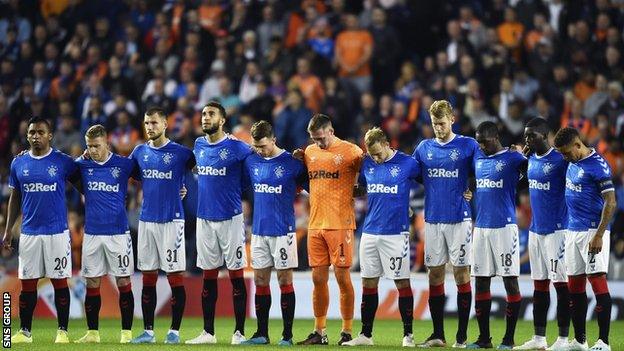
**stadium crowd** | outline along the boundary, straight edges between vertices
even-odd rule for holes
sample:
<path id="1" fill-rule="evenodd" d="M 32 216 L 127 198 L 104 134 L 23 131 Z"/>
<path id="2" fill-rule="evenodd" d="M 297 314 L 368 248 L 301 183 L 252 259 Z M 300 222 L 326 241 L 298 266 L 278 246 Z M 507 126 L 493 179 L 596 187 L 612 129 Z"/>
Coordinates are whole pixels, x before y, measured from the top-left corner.
<path id="1" fill-rule="evenodd" d="M 8 189 L 9 166 L 13 156 L 26 148 L 26 121 L 33 116 L 44 116 L 54 125 L 54 147 L 77 158 L 84 149 L 84 133 L 92 124 L 106 125 L 111 143 L 119 154 L 127 155 L 143 140 L 142 121 L 144 110 L 157 105 L 168 111 L 168 137 L 191 148 L 196 137 L 203 134 L 199 123 L 201 107 L 214 99 L 227 107 L 229 132 L 241 140 L 250 141 L 250 126 L 259 119 L 273 123 L 279 145 L 290 151 L 308 144 L 307 124 L 315 111 L 331 115 L 338 136 L 362 145 L 365 130 L 380 125 L 390 138 L 392 146 L 410 154 L 420 141 L 434 136 L 427 110 L 435 99 L 450 100 L 456 112 L 455 132 L 473 136 L 477 124 L 489 120 L 499 124 L 503 145 L 522 145 L 525 122 L 536 115 L 547 119 L 554 131 L 567 125 L 581 130 L 587 144 L 597 149 L 610 164 L 614 177 L 618 207 L 611 234 L 611 278 L 624 279 L 624 53 L 624 2 L 619 0 L 492 0 L 488 1 L 324 0 L 233 0 L 157 1 L 135 0 L 0 0 L 0 227 L 4 227 Z M 80 268 L 83 210 L 79 194 L 72 190 L 68 203 L 74 267 Z M 520 191 L 517 200 L 518 224 L 526 242 L 531 215 L 527 191 Z M 136 236 L 141 189 L 132 183 L 127 201 L 130 225 Z M 414 219 L 414 270 L 422 270 L 422 214 Z M 301 196 L 296 207 L 299 238 L 306 236 L 307 197 Z M 187 215 L 188 270 L 194 270 L 194 219 Z M 2 265 L 7 271 L 17 268 L 17 253 L 2 252 Z M 185 204 L 191 214 L 196 202 L 193 181 L 188 180 Z M 411 204 L 416 213 L 422 212 L 423 190 L 415 185 Z M 355 201 L 360 222 L 366 207 L 364 198 Z M 306 255 L 305 240 L 300 240 L 300 257 Z M 249 225 L 251 206 L 247 200 L 245 210 Z M 304 269 L 308 259 L 300 259 L 300 268 Z M 522 257 L 528 267 L 528 254 Z"/>

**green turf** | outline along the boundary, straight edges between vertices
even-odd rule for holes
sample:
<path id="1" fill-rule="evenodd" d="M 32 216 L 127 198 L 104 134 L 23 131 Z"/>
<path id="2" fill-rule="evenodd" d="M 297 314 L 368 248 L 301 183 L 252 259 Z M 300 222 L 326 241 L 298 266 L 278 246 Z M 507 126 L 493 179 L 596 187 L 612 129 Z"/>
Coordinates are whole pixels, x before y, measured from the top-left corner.
<path id="1" fill-rule="evenodd" d="M 233 319 L 216 319 L 216 333 L 218 340 L 218 345 L 166 345 L 162 343 L 167 331 L 169 319 L 159 318 L 156 322 L 156 331 L 157 343 L 149 345 L 118 345 L 119 337 L 120 321 L 108 319 L 100 321 L 100 335 L 102 339 L 102 344 L 96 345 L 73 344 L 69 345 L 54 345 L 53 341 L 55 336 L 56 320 L 35 320 L 33 324 L 33 344 L 16 344 L 11 347 L 20 350 L 103 350 L 107 351 L 136 349 L 140 350 L 207 349 L 212 350 L 238 348 L 264 350 L 274 349 L 275 345 L 269 347 L 263 346 L 228 346 L 234 325 Z M 402 326 L 400 321 L 378 320 L 375 324 L 374 333 L 375 349 L 389 349 L 401 346 L 402 334 Z M 182 323 L 181 337 L 183 341 L 197 336 L 202 328 L 202 320 L 197 318 L 185 318 Z M 611 324 L 611 345 L 613 351 L 624 350 L 624 336 L 622 332 L 624 328 L 624 321 L 618 321 Z M 295 341 L 303 340 L 312 329 L 314 323 L 310 320 L 296 320 L 294 324 L 294 337 Z M 431 334 L 431 321 L 414 321 L 414 334 L 417 342 L 422 341 Z M 518 322 L 516 334 L 516 344 L 522 343 L 532 336 L 532 322 Z M 341 349 L 336 346 L 339 337 L 340 321 L 328 321 L 328 330 L 330 346 L 322 349 Z M 70 320 L 70 339 L 75 340 L 82 336 L 86 330 L 86 322 L 82 320 Z M 504 333 L 505 325 L 503 320 L 494 319 L 491 326 L 494 344 L 499 343 Z M 274 345 L 280 340 L 282 327 L 281 320 L 272 320 L 270 326 L 271 341 Z M 456 324 L 456 320 L 446 320 L 447 341 L 451 344 L 454 339 Z M 588 329 L 588 337 L 591 346 L 597 337 L 597 321 L 589 321 L 587 325 Z M 476 339 L 477 331 L 477 325 L 475 320 L 471 320 L 469 327 L 469 341 Z M 556 322 L 549 322 L 548 333 L 549 342 L 553 342 L 556 335 Z M 256 321 L 250 319 L 245 326 L 248 337 L 255 331 Z M 141 320 L 135 320 L 133 332 L 136 337 L 141 331 Z M 360 322 L 356 321 L 354 327 L 357 333 L 360 328 Z M 18 325 L 18 321 L 14 319 L 13 324 L 14 331 Z"/>

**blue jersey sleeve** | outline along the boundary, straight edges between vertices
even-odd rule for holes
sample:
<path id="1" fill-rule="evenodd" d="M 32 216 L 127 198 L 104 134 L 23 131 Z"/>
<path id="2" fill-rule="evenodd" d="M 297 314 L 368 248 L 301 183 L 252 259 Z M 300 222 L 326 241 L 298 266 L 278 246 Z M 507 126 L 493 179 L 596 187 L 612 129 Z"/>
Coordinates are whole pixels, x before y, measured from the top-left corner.
<path id="1" fill-rule="evenodd" d="M 237 151 L 238 160 L 241 161 L 245 160 L 246 158 L 254 152 L 250 146 L 245 143 L 241 141 L 238 144 L 238 153 Z"/>
<path id="2" fill-rule="evenodd" d="M 612 180 L 612 176 L 610 168 L 608 164 L 604 159 L 600 158 L 597 166 L 592 168 L 591 176 L 601 193 L 615 190 L 614 185 Z"/>
<path id="3" fill-rule="evenodd" d="M 189 170 L 194 168 L 196 164 L 196 161 L 195 156 L 192 150 L 187 148 L 185 148 L 185 152 L 187 152 L 188 156 L 187 154 L 188 160 L 187 158 L 186 168 L 189 169 Z"/>
<path id="4" fill-rule="evenodd" d="M 470 138 L 470 149 L 472 153 L 471 171 L 472 175 L 474 172 L 477 160 L 481 157 L 482 153 L 481 149 L 480 149 L 479 145 L 475 139 Z"/>
<path id="5" fill-rule="evenodd" d="M 418 179 L 420 177 L 421 173 L 421 169 L 420 162 L 417 160 L 413 158 L 412 159 L 410 162 L 411 166 L 409 177 L 410 178 L 414 180 Z"/>
<path id="6" fill-rule="evenodd" d="M 420 163 L 421 161 L 419 152 L 422 147 L 423 149 L 425 141 L 424 140 L 419 143 L 419 144 L 415 149 L 412 155 L 413 158 Z"/>
<path id="7" fill-rule="evenodd" d="M 16 189 L 21 190 L 20 187 L 19 181 L 17 176 L 16 167 L 16 158 L 14 158 L 11 164 L 10 168 L 9 187 Z"/>
<path id="8" fill-rule="evenodd" d="M 249 163 L 250 158 L 247 158 L 244 162 L 243 164 L 241 178 L 242 188 L 243 192 L 251 188 L 252 181 L 251 180 L 249 168 L 251 167 L 250 162 Z"/>

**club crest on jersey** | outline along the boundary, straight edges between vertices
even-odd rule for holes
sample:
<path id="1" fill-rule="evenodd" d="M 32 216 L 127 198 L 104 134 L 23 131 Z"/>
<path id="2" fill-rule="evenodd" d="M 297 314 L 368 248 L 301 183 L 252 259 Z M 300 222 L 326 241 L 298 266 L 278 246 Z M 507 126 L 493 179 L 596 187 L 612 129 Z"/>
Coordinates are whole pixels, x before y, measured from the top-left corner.
<path id="1" fill-rule="evenodd" d="M 114 178 L 118 178 L 120 176 L 121 170 L 119 167 L 112 167 L 111 170 L 111 174 L 113 177 Z"/>
<path id="2" fill-rule="evenodd" d="M 333 160 L 335 164 L 336 165 L 340 165 L 344 161 L 344 157 L 340 154 L 338 154 L 334 156 Z"/>
<path id="3" fill-rule="evenodd" d="M 277 166 L 274 170 L 274 173 L 277 178 L 279 178 L 283 177 L 285 169 L 281 166 Z"/>
<path id="4" fill-rule="evenodd" d="M 22 171 L 24 176 L 29 176 L 29 170 L 27 169 L 23 169 L 23 171 Z"/>
<path id="5" fill-rule="evenodd" d="M 47 169 L 49 176 L 52 177 L 56 176 L 58 172 L 58 168 L 56 166 L 52 165 L 47 168 Z"/>
<path id="6" fill-rule="evenodd" d="M 577 174 L 578 179 L 579 178 L 582 178 L 584 174 L 584 169 L 580 168 Z"/>
<path id="7" fill-rule="evenodd" d="M 544 174 L 544 175 L 548 175 L 553 168 L 553 166 L 552 164 L 548 162 L 542 166 L 542 170 Z"/>
<path id="8" fill-rule="evenodd" d="M 93 170 L 94 172 L 93 168 L 88 168 L 87 171 L 88 171 L 88 175 L 91 176 L 93 175 Z"/>
<path id="9" fill-rule="evenodd" d="M 221 160 L 226 160 L 228 157 L 230 153 L 230 151 L 229 150 L 224 148 L 219 151 L 219 156 Z"/>
<path id="10" fill-rule="evenodd" d="M 449 156 L 453 161 L 457 161 L 459 159 L 460 153 L 457 149 L 452 149 L 449 155 Z"/>
<path id="11" fill-rule="evenodd" d="M 397 177 L 399 175 L 400 171 L 400 167 L 396 166 L 394 166 L 390 168 L 390 173 L 392 177 Z"/>
<path id="12" fill-rule="evenodd" d="M 169 164 L 172 162 L 174 155 L 170 153 L 165 153 L 163 156 L 163 162 L 168 165 Z"/>
<path id="13" fill-rule="evenodd" d="M 498 160 L 495 166 L 496 171 L 499 172 L 503 171 L 504 168 L 506 164 L 504 161 L 502 161 Z"/>

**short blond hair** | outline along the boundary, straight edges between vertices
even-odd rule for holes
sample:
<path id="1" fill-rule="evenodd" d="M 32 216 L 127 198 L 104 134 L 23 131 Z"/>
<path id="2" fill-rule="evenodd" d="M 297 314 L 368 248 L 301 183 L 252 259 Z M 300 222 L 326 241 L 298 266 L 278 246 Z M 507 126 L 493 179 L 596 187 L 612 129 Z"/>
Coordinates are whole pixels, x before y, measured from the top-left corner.
<path id="1" fill-rule="evenodd" d="M 97 124 L 92 126 L 87 130 L 85 134 L 86 138 L 90 139 L 94 139 L 100 137 L 105 137 L 106 139 L 107 133 L 105 127 L 100 124 Z"/>
<path id="2" fill-rule="evenodd" d="M 387 137 L 383 131 L 379 128 L 377 127 L 373 127 L 366 132 L 364 140 L 367 147 L 368 148 L 372 146 L 376 143 L 387 143 L 388 141 Z"/>
<path id="3" fill-rule="evenodd" d="M 437 100 L 432 103 L 429 109 L 429 111 L 431 118 L 440 119 L 448 117 L 452 119 L 453 115 L 453 109 L 450 103 L 446 100 Z"/>

